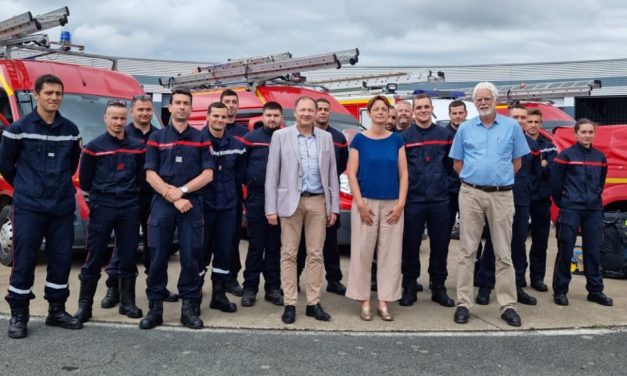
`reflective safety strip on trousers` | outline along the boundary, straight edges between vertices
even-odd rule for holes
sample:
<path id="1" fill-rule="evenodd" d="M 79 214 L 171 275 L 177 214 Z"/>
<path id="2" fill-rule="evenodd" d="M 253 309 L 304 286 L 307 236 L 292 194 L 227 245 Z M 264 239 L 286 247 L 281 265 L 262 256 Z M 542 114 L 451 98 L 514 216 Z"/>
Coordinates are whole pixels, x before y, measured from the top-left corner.
<path id="1" fill-rule="evenodd" d="M 26 290 L 19 289 L 15 287 L 10 285 L 8 289 L 8 290 L 17 294 L 26 295 L 31 293 L 32 291 L 32 287 Z"/>
<path id="2" fill-rule="evenodd" d="M 46 281 L 45 283 L 45 287 L 48 287 L 54 289 L 64 289 L 68 288 L 68 284 L 57 284 Z"/>
<path id="3" fill-rule="evenodd" d="M 217 268 L 212 268 L 212 272 L 214 273 L 221 274 L 229 274 L 230 272 L 229 270 L 225 270 Z"/>
<path id="4" fill-rule="evenodd" d="M 8 131 L 4 131 L 3 136 L 5 137 L 18 140 L 23 139 L 28 139 L 50 141 L 73 141 L 78 140 L 82 137 L 73 135 L 57 136 L 45 135 L 41 134 L 27 133 L 22 133 L 16 134 Z"/>

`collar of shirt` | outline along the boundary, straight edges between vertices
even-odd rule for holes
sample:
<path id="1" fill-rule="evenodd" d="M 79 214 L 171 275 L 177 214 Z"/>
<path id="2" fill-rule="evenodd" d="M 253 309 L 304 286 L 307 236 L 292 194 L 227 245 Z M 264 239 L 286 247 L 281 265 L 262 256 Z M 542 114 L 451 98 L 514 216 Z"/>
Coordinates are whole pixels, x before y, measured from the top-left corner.
<path id="1" fill-rule="evenodd" d="M 62 117 L 59 111 L 56 111 L 56 113 L 52 124 L 50 124 L 43 120 L 37 111 L 37 107 L 35 107 L 32 111 L 34 118 L 33 122 L 37 122 L 44 126 L 48 127 L 49 128 L 55 128 L 61 125 L 62 123 Z"/>

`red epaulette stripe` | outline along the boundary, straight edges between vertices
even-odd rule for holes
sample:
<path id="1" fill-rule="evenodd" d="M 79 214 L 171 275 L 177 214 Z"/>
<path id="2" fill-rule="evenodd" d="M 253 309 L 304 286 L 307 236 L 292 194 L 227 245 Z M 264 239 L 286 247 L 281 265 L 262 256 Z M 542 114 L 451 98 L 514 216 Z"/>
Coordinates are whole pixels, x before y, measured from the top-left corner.
<path id="1" fill-rule="evenodd" d="M 138 150 L 130 149 L 114 149 L 116 150 L 98 152 L 92 151 L 84 147 L 83 152 L 85 153 L 92 156 L 102 156 L 120 154 L 142 154 L 147 153 L 145 149 Z"/>
<path id="2" fill-rule="evenodd" d="M 561 159 L 556 157 L 553 161 L 559 164 L 566 165 L 584 166 L 605 167 L 607 166 L 607 163 L 602 162 L 598 162 L 576 161 L 569 161 Z"/>
<path id="3" fill-rule="evenodd" d="M 252 142 L 242 138 L 241 141 L 245 146 L 256 147 L 269 147 L 270 145 L 270 143 Z"/>
<path id="4" fill-rule="evenodd" d="M 196 147 L 200 147 L 198 148 L 211 146 L 211 142 L 209 141 L 204 142 L 182 141 L 177 141 L 169 143 L 160 143 L 153 141 L 148 141 L 147 144 L 148 146 L 157 147 L 161 149 L 170 148 L 178 145 Z"/>
<path id="5" fill-rule="evenodd" d="M 342 148 L 346 148 L 348 147 L 348 143 L 342 143 L 334 142 L 334 146 Z"/>
<path id="6" fill-rule="evenodd" d="M 434 140 L 430 141 L 426 141 L 411 143 L 409 143 L 405 144 L 406 148 L 417 147 L 432 145 L 450 145 L 454 142 L 451 140 L 445 140 L 447 141 L 441 140 Z"/>

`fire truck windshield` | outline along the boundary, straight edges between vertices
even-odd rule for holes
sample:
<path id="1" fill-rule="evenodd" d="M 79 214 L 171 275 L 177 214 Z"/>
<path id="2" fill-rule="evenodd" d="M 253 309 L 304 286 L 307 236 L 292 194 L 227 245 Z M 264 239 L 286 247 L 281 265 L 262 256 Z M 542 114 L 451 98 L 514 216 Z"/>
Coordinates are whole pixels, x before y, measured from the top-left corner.
<path id="1" fill-rule="evenodd" d="M 107 102 L 115 98 L 99 96 L 65 93 L 60 110 L 61 114 L 75 123 L 78 126 L 84 145 L 99 135 L 105 132 L 105 126 L 103 122 L 103 117 Z M 32 92 L 18 92 L 17 96 L 22 117 L 31 112 L 36 107 L 36 102 Z M 161 123 L 153 112 L 153 117 L 152 124 L 161 129 Z M 130 100 L 124 100 L 127 104 L 127 106 L 130 110 Z M 127 121 L 131 121 L 130 112 Z"/>

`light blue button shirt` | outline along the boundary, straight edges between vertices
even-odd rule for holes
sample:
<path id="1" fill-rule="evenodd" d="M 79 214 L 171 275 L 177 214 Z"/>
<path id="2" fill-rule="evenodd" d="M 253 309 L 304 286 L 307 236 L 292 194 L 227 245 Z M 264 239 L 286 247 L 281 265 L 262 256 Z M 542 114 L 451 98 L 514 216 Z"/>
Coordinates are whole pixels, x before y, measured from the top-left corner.
<path id="1" fill-rule="evenodd" d="M 319 193 L 323 193 L 323 188 L 320 173 L 318 160 L 316 139 L 314 133 L 310 136 L 305 136 L 299 132 L 297 137 L 299 148 L 299 154 L 303 176 L 302 174 L 301 192 Z"/>
<path id="2" fill-rule="evenodd" d="M 484 125 L 478 116 L 468 120 L 461 124 L 456 134 L 449 155 L 452 159 L 463 161 L 463 167 L 460 174 L 460 180 L 473 184 L 491 186 L 506 186 L 514 184 L 514 174 L 511 160 L 527 155 L 530 151 L 520 126 L 515 120 L 498 114 L 493 124 L 489 128 Z"/>

